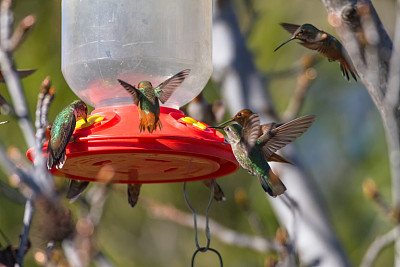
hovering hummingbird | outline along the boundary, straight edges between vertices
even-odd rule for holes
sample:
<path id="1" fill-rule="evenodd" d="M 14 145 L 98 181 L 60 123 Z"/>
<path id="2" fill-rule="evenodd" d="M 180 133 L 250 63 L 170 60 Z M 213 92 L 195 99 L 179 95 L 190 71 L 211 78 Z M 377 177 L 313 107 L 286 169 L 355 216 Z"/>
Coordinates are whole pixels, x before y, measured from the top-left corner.
<path id="1" fill-rule="evenodd" d="M 89 182 L 85 181 L 76 180 L 70 179 L 69 187 L 67 193 L 66 198 L 69 199 L 70 199 L 70 203 L 72 203 L 76 200 L 78 199 L 78 198 L 86 188 L 89 184 Z"/>
<path id="2" fill-rule="evenodd" d="M 55 165 L 58 170 L 62 168 L 66 160 L 66 148 L 71 138 L 74 131 L 76 125 L 76 121 L 78 117 L 83 118 L 87 123 L 87 116 L 88 110 L 86 104 L 80 100 L 76 100 L 62 110 L 56 117 L 54 122 L 51 127 L 50 138 L 48 144 L 47 152 L 49 152 L 49 156 L 47 161 L 47 165 L 48 169 L 52 169 Z"/>
<path id="3" fill-rule="evenodd" d="M 236 123 L 230 125 L 223 128 L 231 145 L 235 157 L 241 166 L 248 171 L 251 175 L 255 175 L 258 177 L 259 181 L 265 192 L 274 197 L 284 193 L 286 188 L 277 175 L 273 173 L 263 154 L 263 148 L 266 144 L 265 140 L 269 137 L 268 133 L 260 137 L 259 137 L 260 126 L 260 122 L 258 114 L 251 114 L 249 117 L 245 126 L 243 127 Z M 222 127 L 215 127 L 218 128 Z"/>
<path id="4" fill-rule="evenodd" d="M 281 194 L 285 191 L 285 187 L 276 175 L 271 171 L 267 162 L 276 151 L 282 148 L 303 134 L 312 124 L 315 119 L 313 115 L 304 116 L 283 124 L 270 123 L 259 126 L 259 115 L 248 110 L 243 110 L 237 114 L 232 121 L 238 122 L 224 128 L 232 147 L 235 156 L 239 163 L 252 174 L 256 174 L 261 184 L 266 192 L 273 196 Z"/>
<path id="5" fill-rule="evenodd" d="M 276 123 L 274 122 L 266 124 L 261 125 L 260 128 L 258 138 L 268 133 L 275 136 L 278 132 L 280 139 L 276 142 L 282 142 L 282 140 L 285 140 L 285 144 L 280 148 L 293 141 L 298 137 L 302 135 L 311 125 L 315 119 L 315 116 L 306 116 L 293 120 L 287 123 Z M 220 127 L 228 123 L 232 122 L 236 122 L 243 127 L 246 127 L 249 117 L 254 114 L 250 109 L 245 109 L 238 112 L 232 119 L 220 124 Z M 281 156 L 275 153 L 278 149 L 274 150 L 265 154 L 265 160 L 284 163 L 292 163 Z M 272 139 L 268 145 L 275 146 L 275 144 L 271 143 Z"/>
<path id="6" fill-rule="evenodd" d="M 127 185 L 128 201 L 132 208 L 133 207 L 137 204 L 137 202 L 139 197 L 140 191 L 142 184 L 138 183 L 136 184 L 129 184 Z"/>
<path id="7" fill-rule="evenodd" d="M 341 70 L 344 77 L 350 81 L 349 72 L 356 82 L 358 75 L 356 71 L 349 60 L 349 57 L 345 49 L 342 45 L 336 38 L 329 34 L 316 28 L 313 25 L 309 24 L 298 25 L 286 23 L 281 23 L 281 26 L 287 30 L 288 32 L 292 34 L 292 37 L 283 43 L 274 50 L 274 52 L 287 43 L 295 39 L 301 40 L 300 44 L 307 48 L 318 51 L 319 53 L 328 58 L 329 61 L 339 61 Z"/>
<path id="8" fill-rule="evenodd" d="M 123 81 L 118 79 L 120 83 L 133 97 L 134 104 L 138 107 L 140 122 L 139 128 L 141 133 L 147 129 L 151 134 L 158 127 L 161 131 L 162 124 L 159 118 L 160 110 L 159 99 L 163 105 L 169 98 L 175 90 L 185 79 L 190 73 L 190 69 L 186 69 L 181 71 L 154 88 L 149 81 L 143 81 L 138 84 L 138 89 L 135 87 Z"/>

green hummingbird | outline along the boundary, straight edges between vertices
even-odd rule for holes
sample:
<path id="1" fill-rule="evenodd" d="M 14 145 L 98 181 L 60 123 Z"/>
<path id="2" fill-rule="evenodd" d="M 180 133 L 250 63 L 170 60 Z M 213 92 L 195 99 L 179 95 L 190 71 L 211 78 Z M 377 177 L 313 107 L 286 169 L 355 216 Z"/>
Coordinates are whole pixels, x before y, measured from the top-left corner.
<path id="1" fill-rule="evenodd" d="M 329 61 L 338 61 L 343 75 L 347 80 L 350 80 L 349 72 L 356 82 L 358 75 L 356 71 L 350 61 L 347 52 L 343 46 L 336 38 L 329 34 L 323 31 L 318 29 L 310 24 L 297 25 L 293 24 L 285 23 L 281 23 L 282 27 L 292 34 L 292 37 L 283 43 L 274 50 L 274 52 L 287 43 L 295 39 L 300 40 L 300 44 L 307 48 L 318 51 L 319 53 L 328 58 Z"/>
<path id="2" fill-rule="evenodd" d="M 304 116 L 283 124 L 275 124 L 260 125 L 258 114 L 254 113 L 246 109 L 247 115 L 245 120 L 239 119 L 239 122 L 223 128 L 231 145 L 235 156 L 242 167 L 248 170 L 250 174 L 257 176 L 265 192 L 274 197 L 283 193 L 287 189 L 280 180 L 278 176 L 273 173 L 267 161 L 273 153 L 287 145 L 305 132 L 312 124 L 315 119 L 313 115 Z M 242 121 L 243 126 L 239 124 Z M 260 130 L 262 134 L 260 136 Z"/>
<path id="3" fill-rule="evenodd" d="M 231 122 L 235 122 L 239 124 L 243 127 L 247 122 L 248 119 L 250 115 L 255 114 L 249 109 L 244 109 L 240 111 L 233 117 L 233 118 L 220 124 L 219 126 L 221 126 L 226 125 L 226 124 Z M 259 137 L 278 126 L 283 125 L 273 122 L 272 123 L 264 124 L 260 126 Z M 274 162 L 287 163 L 292 164 L 291 162 L 287 160 L 283 157 L 275 153 L 272 153 L 266 160 L 270 162 Z"/>
<path id="4" fill-rule="evenodd" d="M 140 132 L 147 130 L 151 133 L 158 128 L 161 130 L 162 124 L 159 119 L 160 109 L 159 101 L 163 104 L 166 102 L 175 90 L 185 79 L 190 73 L 190 69 L 186 69 L 181 71 L 154 88 L 149 81 L 143 81 L 139 83 L 137 88 L 123 81 L 118 79 L 120 83 L 133 97 L 134 104 L 137 105 L 140 121 L 139 128 Z"/>
<path id="5" fill-rule="evenodd" d="M 283 194 L 286 190 L 286 188 L 277 175 L 273 173 L 273 172 L 266 160 L 264 159 L 263 150 L 265 136 L 258 137 L 260 129 L 260 122 L 258 114 L 251 114 L 247 121 L 247 125 L 244 127 L 236 123 L 230 125 L 223 128 L 231 145 L 235 157 L 241 166 L 245 169 L 252 175 L 256 175 L 258 178 L 261 185 L 265 192 L 274 197 Z"/>
<path id="6" fill-rule="evenodd" d="M 264 156 L 265 156 L 265 160 L 271 162 L 271 161 L 285 163 L 292 163 L 274 152 L 282 148 L 289 143 L 293 141 L 300 136 L 311 126 L 315 119 L 315 115 L 308 115 L 293 120 L 289 122 L 285 123 L 278 123 L 274 122 L 260 125 L 259 133 L 258 138 L 268 133 L 271 137 L 271 139 L 267 141 Z M 220 124 L 220 127 L 230 122 L 235 122 L 242 126 L 242 127 L 246 127 L 249 117 L 254 114 L 250 109 L 245 109 L 238 112 L 232 119 Z M 276 144 L 274 143 L 279 143 L 280 147 L 276 149 Z"/>
<path id="7" fill-rule="evenodd" d="M 80 100 L 76 100 L 62 110 L 56 117 L 54 122 L 51 127 L 50 138 L 48 144 L 47 151 L 49 155 L 47 162 L 47 169 L 52 169 L 55 165 L 58 170 L 62 168 L 66 160 L 66 148 L 71 138 L 75 128 L 77 118 L 82 118 L 87 122 L 87 117 L 88 109 L 85 103 Z"/>

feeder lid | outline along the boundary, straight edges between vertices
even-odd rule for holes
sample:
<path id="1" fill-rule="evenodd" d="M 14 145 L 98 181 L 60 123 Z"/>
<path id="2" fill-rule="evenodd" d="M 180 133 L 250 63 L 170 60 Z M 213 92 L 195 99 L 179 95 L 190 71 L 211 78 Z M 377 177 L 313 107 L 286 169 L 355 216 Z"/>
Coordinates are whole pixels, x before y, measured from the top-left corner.
<path id="1" fill-rule="evenodd" d="M 104 165 L 112 168 L 115 174 L 111 182 L 120 183 L 150 183 L 190 181 L 215 178 L 229 174 L 238 169 L 238 164 L 232 152 L 230 145 L 224 141 L 224 136 L 219 132 L 209 128 L 203 123 L 186 116 L 181 111 L 161 106 L 160 119 L 162 123 L 162 130 L 157 130 L 152 133 L 145 132 L 139 133 L 139 115 L 136 106 L 132 105 L 99 108 L 93 111 L 88 119 L 89 124 L 85 125 L 78 121 L 74 134 L 75 141 L 68 144 L 66 151 L 67 159 L 62 169 L 52 169 L 54 175 L 78 180 L 108 182 L 97 174 Z M 34 152 L 32 147 L 27 153 L 28 158 L 32 161 Z M 42 151 L 47 152 L 47 142 Z"/>

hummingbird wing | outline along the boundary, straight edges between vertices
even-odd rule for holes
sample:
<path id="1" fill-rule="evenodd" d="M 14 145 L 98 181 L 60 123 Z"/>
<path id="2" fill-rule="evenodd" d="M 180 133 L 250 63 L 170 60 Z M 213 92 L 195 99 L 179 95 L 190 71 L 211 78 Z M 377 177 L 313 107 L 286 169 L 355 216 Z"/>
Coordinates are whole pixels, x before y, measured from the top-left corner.
<path id="1" fill-rule="evenodd" d="M 259 115 L 255 113 L 251 115 L 250 115 L 245 126 L 242 129 L 242 137 L 243 139 L 248 152 L 250 152 L 256 143 L 259 135 L 260 127 L 260 122 Z"/>
<path id="2" fill-rule="evenodd" d="M 75 128 L 76 124 L 76 120 L 74 112 L 69 112 L 66 118 L 61 118 L 57 116 L 55 122 L 53 123 L 52 130 L 48 144 L 47 152 L 49 152 L 49 156 L 47 164 L 49 170 L 55 165 L 61 164 L 61 168 L 64 163 L 65 159 L 66 148 L 70 140 Z M 65 121 L 69 122 L 71 123 L 65 123 Z"/>
<path id="3" fill-rule="evenodd" d="M 190 73 L 190 69 L 186 69 L 176 74 L 170 78 L 161 83 L 161 84 L 154 89 L 156 96 L 158 97 L 162 104 L 164 104 L 169 98 L 175 90 L 175 89 L 181 85 L 181 84 L 189 74 Z"/>
<path id="4" fill-rule="evenodd" d="M 21 78 L 21 79 L 26 77 L 32 74 L 37 70 L 35 69 L 27 69 L 25 70 L 17 70 L 18 77 Z M 4 77 L 2 72 L 0 70 L 0 82 L 4 83 L 5 82 Z"/>
<path id="5" fill-rule="evenodd" d="M 262 124 L 261 126 L 262 134 L 264 134 L 284 124 L 280 123 L 272 122 L 273 123 Z"/>
<path id="6" fill-rule="evenodd" d="M 269 158 L 273 153 L 282 148 L 293 141 L 300 136 L 311 126 L 315 119 L 315 115 L 307 115 L 293 120 L 282 125 L 272 130 L 260 137 L 259 137 L 257 141 L 260 146 L 262 146 L 262 150 L 265 158 Z"/>
<path id="7" fill-rule="evenodd" d="M 295 31 L 300 27 L 302 26 L 300 25 L 293 24 L 287 23 L 281 23 L 280 25 L 286 30 L 290 33 L 293 34 L 294 34 Z"/>
<path id="8" fill-rule="evenodd" d="M 140 91 L 133 86 L 126 82 L 119 79 L 118 78 L 119 83 L 132 95 L 134 104 L 138 106 L 139 100 Z"/>

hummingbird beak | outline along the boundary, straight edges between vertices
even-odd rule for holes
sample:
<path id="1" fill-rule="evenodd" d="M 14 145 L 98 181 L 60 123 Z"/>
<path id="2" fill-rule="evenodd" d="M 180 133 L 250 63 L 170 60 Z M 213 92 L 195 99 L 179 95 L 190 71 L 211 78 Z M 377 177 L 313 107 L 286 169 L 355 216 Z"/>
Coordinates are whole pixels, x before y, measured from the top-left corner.
<path id="1" fill-rule="evenodd" d="M 210 128 L 223 130 L 224 128 L 223 127 L 215 126 L 214 127 L 211 126 L 207 128 Z"/>
<path id="2" fill-rule="evenodd" d="M 276 51 L 281 47 L 287 43 L 295 39 L 295 36 L 292 36 L 292 37 L 283 43 L 274 50 L 274 53 Z"/>
<path id="3" fill-rule="evenodd" d="M 87 122 L 88 124 L 87 117 L 87 113 L 84 117 L 83 115 L 82 117 L 86 124 Z"/>
<path id="4" fill-rule="evenodd" d="M 234 121 L 234 119 L 230 119 L 230 120 L 224 122 L 218 125 L 217 127 L 221 127 L 220 128 L 224 126 L 229 123 Z"/>

